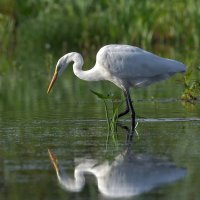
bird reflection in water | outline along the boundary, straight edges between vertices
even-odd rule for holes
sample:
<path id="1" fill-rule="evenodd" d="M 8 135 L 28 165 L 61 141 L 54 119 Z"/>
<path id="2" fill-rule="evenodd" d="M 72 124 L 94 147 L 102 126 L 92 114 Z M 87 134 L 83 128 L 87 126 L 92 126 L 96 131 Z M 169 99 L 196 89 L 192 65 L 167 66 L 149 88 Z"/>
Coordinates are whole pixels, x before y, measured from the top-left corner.
<path id="1" fill-rule="evenodd" d="M 128 197 L 136 195 L 149 191 L 154 188 L 164 184 L 173 182 L 178 180 L 186 175 L 186 169 L 177 167 L 172 163 L 163 159 L 143 154 L 134 154 L 132 149 L 130 147 L 130 142 L 133 135 L 129 133 L 128 138 L 129 140 L 127 144 L 126 149 L 120 154 L 111 162 L 107 161 L 100 163 L 95 159 L 85 159 L 83 158 L 79 160 L 79 164 L 75 167 L 74 174 L 74 178 L 71 178 L 62 168 L 59 164 L 57 159 L 54 153 L 50 150 L 48 150 L 51 161 L 55 169 L 59 183 L 65 190 L 73 192 L 78 192 L 82 190 L 84 186 L 85 182 L 84 174 L 93 174 L 96 178 L 99 191 L 105 196 L 114 198 L 121 197 Z M 126 132 L 130 129 L 126 128 Z"/>

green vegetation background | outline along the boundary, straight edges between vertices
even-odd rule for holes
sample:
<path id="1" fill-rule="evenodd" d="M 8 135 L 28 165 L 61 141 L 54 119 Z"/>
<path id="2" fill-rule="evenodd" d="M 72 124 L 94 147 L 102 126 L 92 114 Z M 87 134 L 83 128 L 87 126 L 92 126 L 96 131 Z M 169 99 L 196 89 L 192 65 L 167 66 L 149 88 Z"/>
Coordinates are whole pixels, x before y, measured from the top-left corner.
<path id="1" fill-rule="evenodd" d="M 154 0 L 86 0 L 25 0 L 0 0 L 0 77 L 13 74 L 28 72 L 29 76 L 49 76 L 50 67 L 54 65 L 58 57 L 67 52 L 76 51 L 82 53 L 87 63 L 95 58 L 95 54 L 100 47 L 106 44 L 113 43 L 124 43 L 141 47 L 161 55 L 179 60 L 186 64 L 191 73 L 186 77 L 185 83 L 185 87 L 190 88 L 192 83 L 186 79 L 194 79 L 198 82 L 200 63 L 199 65 L 200 35 L 200 0 L 164 0 L 160 1 Z"/>

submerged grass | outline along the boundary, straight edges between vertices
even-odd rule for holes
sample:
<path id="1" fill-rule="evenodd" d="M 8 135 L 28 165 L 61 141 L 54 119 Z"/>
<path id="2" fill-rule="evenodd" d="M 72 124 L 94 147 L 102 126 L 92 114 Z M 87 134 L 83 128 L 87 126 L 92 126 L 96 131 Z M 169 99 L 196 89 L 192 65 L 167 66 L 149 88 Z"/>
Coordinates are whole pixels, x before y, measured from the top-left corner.
<path id="1" fill-rule="evenodd" d="M 105 109 L 107 125 L 108 125 L 108 130 L 107 141 L 107 145 L 109 142 L 109 138 L 111 137 L 113 142 L 114 142 L 116 146 L 117 142 L 117 129 L 118 117 L 118 113 L 119 109 L 123 102 L 116 100 L 116 98 L 112 95 L 105 95 L 101 93 L 97 92 L 93 90 L 90 91 L 97 97 L 103 101 Z M 111 114 L 110 114 L 108 106 L 111 102 L 112 106 L 112 109 Z"/>

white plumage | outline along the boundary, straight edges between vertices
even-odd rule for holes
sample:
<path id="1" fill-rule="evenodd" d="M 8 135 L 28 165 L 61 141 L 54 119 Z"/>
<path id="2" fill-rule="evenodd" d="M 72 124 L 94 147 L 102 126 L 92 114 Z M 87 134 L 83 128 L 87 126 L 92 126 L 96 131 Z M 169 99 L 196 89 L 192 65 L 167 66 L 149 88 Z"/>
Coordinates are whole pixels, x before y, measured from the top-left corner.
<path id="1" fill-rule="evenodd" d="M 116 85 L 122 89 L 127 89 L 132 86 L 139 87 L 146 86 L 157 81 L 165 79 L 174 74 L 178 72 L 185 72 L 185 65 L 180 62 L 174 60 L 163 58 L 151 53 L 144 50 L 140 48 L 127 45 L 107 45 L 100 49 L 97 54 L 95 68 L 97 67 L 100 73 L 102 68 L 105 70 L 109 72 L 109 78 L 106 73 L 104 78 L 110 81 L 115 83 Z"/>

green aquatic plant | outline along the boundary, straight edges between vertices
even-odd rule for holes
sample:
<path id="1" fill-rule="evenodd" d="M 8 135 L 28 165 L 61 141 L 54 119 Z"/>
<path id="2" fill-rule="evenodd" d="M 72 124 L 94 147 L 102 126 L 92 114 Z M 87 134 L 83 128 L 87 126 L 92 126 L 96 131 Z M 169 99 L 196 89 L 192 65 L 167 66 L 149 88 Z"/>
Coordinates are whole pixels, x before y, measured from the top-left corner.
<path id="1" fill-rule="evenodd" d="M 193 75 L 192 71 L 188 71 L 185 75 L 184 78 L 183 83 L 184 81 L 184 86 L 185 88 L 183 93 L 181 97 L 182 100 L 189 102 L 193 102 L 199 98 L 200 96 L 200 81 L 194 78 L 193 79 Z"/>
<path id="2" fill-rule="evenodd" d="M 93 90 L 90 91 L 96 96 L 103 101 L 106 115 L 106 119 L 108 127 L 109 132 L 114 133 L 117 131 L 118 114 L 119 108 L 120 107 L 122 103 L 121 100 L 120 100 L 113 95 L 111 94 L 105 95 L 100 93 Z M 112 115 L 110 118 L 110 113 L 108 109 L 108 104 L 111 103 L 112 105 Z"/>

